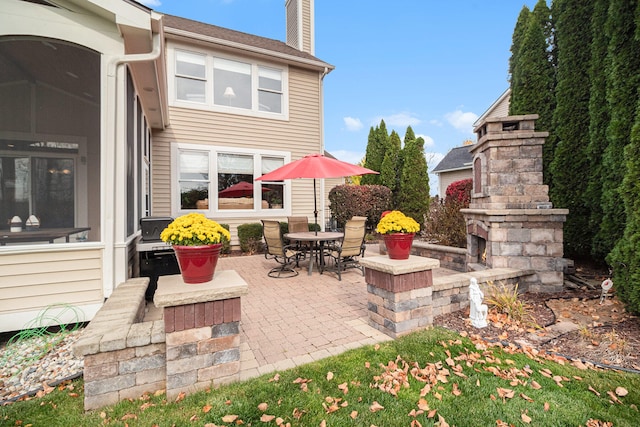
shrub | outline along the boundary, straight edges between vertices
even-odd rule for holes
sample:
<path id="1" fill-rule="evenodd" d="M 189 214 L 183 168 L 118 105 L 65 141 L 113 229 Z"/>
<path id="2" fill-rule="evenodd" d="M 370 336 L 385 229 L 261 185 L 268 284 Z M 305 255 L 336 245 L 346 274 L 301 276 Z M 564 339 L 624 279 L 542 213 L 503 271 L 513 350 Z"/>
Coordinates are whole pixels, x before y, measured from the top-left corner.
<path id="1" fill-rule="evenodd" d="M 465 207 L 468 207 L 471 199 L 471 192 L 473 185 L 473 180 L 470 178 L 453 182 L 448 186 L 445 192 L 446 196 L 446 200 L 452 199 L 465 205 Z"/>
<path id="2" fill-rule="evenodd" d="M 441 201 L 436 199 L 430 205 L 429 214 L 425 222 L 422 236 L 427 240 L 441 245 L 464 248 L 467 244 L 466 235 L 466 226 L 465 221 L 460 209 L 466 207 L 464 204 L 453 199 L 445 201 Z"/>
<path id="3" fill-rule="evenodd" d="M 229 254 L 231 251 L 231 246 L 230 241 L 223 241 L 223 245 L 221 249 L 221 253 L 224 254 Z M 230 227 L 229 224 L 226 224 L 220 223 L 220 226 L 224 228 L 228 231 L 230 231 Z"/>
<path id="4" fill-rule="evenodd" d="M 496 309 L 500 313 L 505 314 L 510 321 L 516 324 L 528 327 L 539 327 L 530 312 L 530 306 L 519 299 L 518 288 L 518 284 L 514 284 L 513 289 L 503 283 L 497 285 L 492 281 L 487 282 L 489 295 L 486 299 L 486 303 Z"/>
<path id="5" fill-rule="evenodd" d="M 243 253 L 253 254 L 262 250 L 262 239 L 263 231 L 262 224 L 258 223 L 248 223 L 239 225 L 237 229 L 238 231 L 238 237 L 240 242 L 240 246 Z"/>
<path id="6" fill-rule="evenodd" d="M 346 222 L 354 216 L 366 216 L 368 219 L 366 223 L 367 229 L 372 230 L 377 223 L 383 211 L 390 210 L 392 203 L 392 196 L 391 191 L 388 187 L 380 185 L 341 185 L 333 188 L 329 193 L 330 207 L 332 215 L 337 221 L 338 227 L 342 228 Z"/>

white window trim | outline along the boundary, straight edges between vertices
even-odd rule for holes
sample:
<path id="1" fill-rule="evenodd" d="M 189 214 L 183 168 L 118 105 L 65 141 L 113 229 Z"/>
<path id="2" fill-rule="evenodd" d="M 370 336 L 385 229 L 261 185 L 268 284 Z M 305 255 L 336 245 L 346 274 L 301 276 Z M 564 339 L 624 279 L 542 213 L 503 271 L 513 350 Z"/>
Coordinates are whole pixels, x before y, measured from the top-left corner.
<path id="1" fill-rule="evenodd" d="M 209 151 L 209 171 L 210 193 L 217 190 L 217 153 L 252 155 L 256 157 L 266 156 L 271 157 L 282 157 L 285 165 L 291 161 L 291 153 L 284 151 L 238 148 L 234 147 L 172 142 L 171 147 L 171 208 L 172 216 L 175 217 L 194 212 L 200 212 L 209 217 L 222 218 L 236 218 L 240 217 L 253 218 L 279 217 L 291 215 L 292 206 L 291 193 L 291 180 L 283 180 L 285 201 L 282 209 L 264 209 L 260 208 L 261 199 L 254 199 L 254 209 L 231 209 L 217 210 L 217 203 L 210 198 L 209 209 L 181 209 L 179 202 L 180 198 L 179 189 L 179 150 Z M 262 185 L 262 181 L 255 181 L 256 178 L 262 175 L 260 162 L 254 162 L 254 184 Z"/>
<path id="2" fill-rule="evenodd" d="M 167 81 L 169 102 L 170 106 L 233 114 L 238 115 L 289 121 L 289 86 L 288 82 L 289 68 L 285 65 L 253 60 L 246 57 L 242 57 L 205 50 L 190 46 L 169 43 L 167 47 L 167 72 L 169 77 Z M 213 100 L 213 57 L 252 64 L 252 102 L 253 106 L 251 110 L 221 105 L 214 105 Z M 205 103 L 193 102 L 177 99 L 176 94 L 176 50 L 206 55 L 205 86 Z M 282 113 L 259 111 L 257 102 L 259 89 L 258 80 L 258 66 L 282 71 Z"/>

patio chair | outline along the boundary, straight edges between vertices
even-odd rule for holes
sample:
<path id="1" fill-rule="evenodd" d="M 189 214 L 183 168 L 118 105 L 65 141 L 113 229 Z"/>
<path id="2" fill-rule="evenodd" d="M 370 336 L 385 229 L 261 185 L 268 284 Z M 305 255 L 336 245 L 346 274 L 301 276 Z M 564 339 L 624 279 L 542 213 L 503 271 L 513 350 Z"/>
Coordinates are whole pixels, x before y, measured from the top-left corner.
<path id="1" fill-rule="evenodd" d="M 288 224 L 288 233 L 301 232 L 309 232 L 309 227 L 308 218 L 305 216 L 287 216 Z M 306 258 L 306 253 L 310 252 L 312 242 L 303 242 L 289 239 L 289 244 L 296 247 L 296 249 L 301 252 L 298 256 L 298 261 Z"/>
<path id="2" fill-rule="evenodd" d="M 268 273 L 268 277 L 281 278 L 294 277 L 298 275 L 298 271 L 294 270 L 293 265 L 297 267 L 299 251 L 295 249 L 295 246 L 289 245 L 285 245 L 281 233 L 279 222 L 274 220 L 262 220 L 263 228 L 263 233 L 266 247 L 265 254 L 265 259 L 275 259 L 280 265 L 271 269 Z"/>
<path id="3" fill-rule="evenodd" d="M 364 276 L 364 269 L 359 263 L 359 258 L 364 256 L 365 248 L 364 240 L 365 236 L 365 220 L 360 219 L 356 220 L 352 219 L 346 222 L 344 230 L 344 237 L 341 243 L 334 244 L 327 246 L 327 255 L 332 261 L 332 270 L 336 272 L 340 281 L 342 272 L 349 268 L 358 268 Z"/>

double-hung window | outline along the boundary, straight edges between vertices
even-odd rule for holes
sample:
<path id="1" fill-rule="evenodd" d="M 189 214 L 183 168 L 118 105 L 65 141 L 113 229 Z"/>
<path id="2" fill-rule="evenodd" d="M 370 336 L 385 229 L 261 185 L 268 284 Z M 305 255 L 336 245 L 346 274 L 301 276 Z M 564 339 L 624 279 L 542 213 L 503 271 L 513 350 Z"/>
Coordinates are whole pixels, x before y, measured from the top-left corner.
<path id="1" fill-rule="evenodd" d="M 184 101 L 184 106 L 242 114 L 246 114 L 277 118 L 286 118 L 287 112 L 286 91 L 288 75 L 286 67 L 281 67 L 235 58 L 178 49 L 174 49 L 174 80 L 174 99 L 178 106 Z"/>
<path id="2" fill-rule="evenodd" d="M 241 212 L 242 216 L 270 212 L 282 214 L 289 206 L 287 184 L 283 181 L 255 181 L 255 178 L 283 166 L 291 158 L 288 153 L 269 150 L 250 150 L 190 144 L 173 144 L 173 150 L 175 162 L 174 171 L 178 184 L 173 197 L 173 212 L 179 215 L 191 211 L 201 211 L 210 216 L 233 216 Z"/>

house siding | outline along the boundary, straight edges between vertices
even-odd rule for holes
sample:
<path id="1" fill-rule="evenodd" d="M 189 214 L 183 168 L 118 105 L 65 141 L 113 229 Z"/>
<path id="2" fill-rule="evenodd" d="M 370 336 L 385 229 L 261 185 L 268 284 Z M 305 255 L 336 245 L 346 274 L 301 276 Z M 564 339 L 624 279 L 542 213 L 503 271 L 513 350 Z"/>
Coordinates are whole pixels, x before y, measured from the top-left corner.
<path id="1" fill-rule="evenodd" d="M 36 256 L 32 253 L 3 254 L 0 258 L 0 321 L 2 331 L 22 329 L 26 322 L 36 317 L 31 315 L 21 316 L 25 313 L 41 311 L 53 304 L 65 304 L 80 310 L 78 321 L 90 320 L 93 314 L 82 308 L 103 303 L 102 278 L 102 249 L 72 250 L 39 252 Z"/>
<path id="2" fill-rule="evenodd" d="M 446 190 L 448 186 L 452 183 L 456 181 L 472 178 L 472 168 L 448 172 L 444 172 L 439 174 L 439 196 L 443 199 L 446 195 Z"/>
<path id="3" fill-rule="evenodd" d="M 164 131 L 155 131 L 153 135 L 152 148 L 152 195 L 153 199 L 152 214 L 158 216 L 173 215 L 171 207 L 171 143 L 175 142 L 252 149 L 262 149 L 290 151 L 292 160 L 296 160 L 308 154 L 321 152 L 320 91 L 319 73 L 294 67 L 289 67 L 289 120 L 273 119 L 170 106 L 171 126 Z M 313 216 L 313 180 L 292 180 L 292 214 Z M 230 224 L 232 234 L 232 245 L 235 241 L 236 228 L 239 224 L 259 222 L 261 218 L 255 215 L 241 216 L 240 212 L 237 217 L 220 219 L 220 222 Z M 320 183 L 316 188 L 320 192 Z M 286 215 L 279 219 L 284 220 Z"/>

